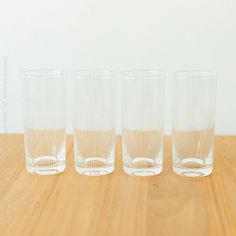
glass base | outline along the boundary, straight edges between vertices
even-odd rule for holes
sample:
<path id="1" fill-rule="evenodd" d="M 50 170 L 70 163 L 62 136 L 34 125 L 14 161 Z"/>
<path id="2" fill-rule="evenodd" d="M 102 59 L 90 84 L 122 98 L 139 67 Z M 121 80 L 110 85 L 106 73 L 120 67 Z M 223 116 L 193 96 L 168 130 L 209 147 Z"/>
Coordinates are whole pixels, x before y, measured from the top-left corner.
<path id="1" fill-rule="evenodd" d="M 204 165 L 204 161 L 198 158 L 186 158 L 181 160 L 183 161 L 180 163 L 174 163 L 173 169 L 174 173 L 175 173 L 181 176 L 192 177 L 200 177 L 207 176 L 211 174 L 213 170 L 212 162 L 213 158 L 210 158 L 210 160 L 211 164 L 208 164 Z"/>
<path id="2" fill-rule="evenodd" d="M 66 167 L 66 165 L 65 161 L 58 160 L 55 156 L 39 156 L 41 157 L 33 158 L 26 158 L 26 168 L 28 172 L 32 174 L 43 175 L 52 175 L 60 173 L 64 171 Z"/>
<path id="3" fill-rule="evenodd" d="M 91 157 L 89 158 L 85 158 L 84 157 L 83 162 L 77 162 L 75 166 L 75 170 L 80 174 L 90 176 L 97 176 L 106 175 L 112 173 L 114 170 L 114 163 L 112 162 L 113 163 L 108 162 L 107 158 L 95 157 Z"/>
<path id="4" fill-rule="evenodd" d="M 123 169 L 126 174 L 136 176 L 152 176 L 160 174 L 162 172 L 163 168 L 162 164 L 157 164 L 155 165 L 153 158 L 139 157 L 137 158 L 133 158 L 131 162 L 127 162 L 127 163 L 124 161 Z"/>
<path id="5" fill-rule="evenodd" d="M 43 175 L 51 175 L 58 174 L 64 171 L 66 167 L 65 163 L 64 165 L 59 166 L 55 167 L 42 167 L 44 168 L 40 167 L 41 168 L 37 167 L 29 167 L 27 166 L 26 168 L 28 172 L 32 174 Z"/>
<path id="6" fill-rule="evenodd" d="M 82 175 L 93 176 L 97 176 L 106 175 L 112 173 L 114 170 L 114 166 L 99 168 L 87 168 L 76 166 L 75 168 L 76 172 Z"/>

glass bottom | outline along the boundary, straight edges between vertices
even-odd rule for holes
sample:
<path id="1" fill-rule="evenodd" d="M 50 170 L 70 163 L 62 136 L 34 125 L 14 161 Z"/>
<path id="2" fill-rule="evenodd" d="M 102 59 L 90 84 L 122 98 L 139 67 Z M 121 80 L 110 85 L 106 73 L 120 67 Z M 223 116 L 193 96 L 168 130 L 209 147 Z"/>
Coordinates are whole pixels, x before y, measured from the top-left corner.
<path id="1" fill-rule="evenodd" d="M 154 159 L 145 157 L 139 157 L 135 158 L 132 158 L 132 159 L 133 160 L 128 162 L 124 161 L 123 169 L 126 174 L 136 176 L 152 176 L 157 175 L 161 173 L 163 169 L 162 163 L 159 163 L 155 164 Z M 130 161 L 131 158 L 129 158 Z M 125 161 L 125 158 L 124 159 Z"/>
<path id="2" fill-rule="evenodd" d="M 200 177 L 207 176 L 211 174 L 213 170 L 213 168 L 212 164 L 213 158 L 207 159 L 209 160 L 204 160 L 197 158 L 185 158 L 181 160 L 181 162 L 174 163 L 173 169 L 174 173 L 175 173 L 181 176 L 192 177 Z M 178 158 L 177 158 L 178 160 L 180 159 Z M 208 161 L 209 163 L 209 164 L 207 163 Z"/>
<path id="3" fill-rule="evenodd" d="M 112 173 L 114 170 L 114 163 L 108 162 L 107 158 L 97 157 L 91 157 L 87 158 L 84 158 L 82 163 L 81 161 L 76 162 L 75 167 L 76 172 L 80 173 L 79 174 L 91 176 L 97 176 L 106 175 Z"/>
<path id="4" fill-rule="evenodd" d="M 60 173 L 64 171 L 66 167 L 66 165 L 65 161 L 58 160 L 55 156 L 39 156 L 41 157 L 33 158 L 26 158 L 26 168 L 28 172 L 32 174 L 43 175 L 52 175 Z"/>

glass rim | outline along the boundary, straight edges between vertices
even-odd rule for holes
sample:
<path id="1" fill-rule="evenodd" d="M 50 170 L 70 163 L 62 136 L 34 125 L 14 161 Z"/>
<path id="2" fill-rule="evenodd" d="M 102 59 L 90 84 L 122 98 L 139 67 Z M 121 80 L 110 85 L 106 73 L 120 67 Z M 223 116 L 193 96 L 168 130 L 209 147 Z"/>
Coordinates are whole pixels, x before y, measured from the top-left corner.
<path id="1" fill-rule="evenodd" d="M 126 79 L 140 79 L 144 80 L 149 79 L 160 79 L 160 78 L 164 79 L 164 72 L 160 70 L 150 69 L 142 69 L 138 70 L 130 70 L 122 71 L 121 74 Z"/>
<path id="2" fill-rule="evenodd" d="M 91 70 L 81 70 L 73 71 L 70 73 L 73 78 L 82 79 L 112 79 L 116 74 L 117 76 L 117 72 L 113 70 L 94 69 L 93 69 Z"/>
<path id="3" fill-rule="evenodd" d="M 30 70 L 26 70 L 21 72 L 21 75 L 26 78 L 42 78 L 46 77 L 57 78 L 61 78 L 66 76 L 66 75 L 63 71 L 55 69 L 32 69 Z"/>
<path id="4" fill-rule="evenodd" d="M 177 79 L 191 79 L 202 80 L 200 79 L 209 80 L 215 80 L 217 77 L 217 72 L 212 71 L 198 70 L 184 70 L 180 71 L 177 71 L 173 73 L 174 77 Z"/>

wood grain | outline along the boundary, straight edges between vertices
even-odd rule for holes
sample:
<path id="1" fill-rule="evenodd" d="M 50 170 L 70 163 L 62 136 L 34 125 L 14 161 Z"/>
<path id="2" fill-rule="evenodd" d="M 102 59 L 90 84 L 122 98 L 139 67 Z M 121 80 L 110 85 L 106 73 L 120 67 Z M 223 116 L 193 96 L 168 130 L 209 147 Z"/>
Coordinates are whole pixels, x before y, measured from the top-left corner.
<path id="1" fill-rule="evenodd" d="M 116 145 L 116 168 L 114 173 L 107 176 L 93 177 L 81 176 L 74 171 L 72 138 L 68 137 L 67 148 L 67 168 L 62 174 L 51 176 L 38 176 L 27 173 L 25 169 L 23 141 L 23 135 L 8 135 L 0 137 L 1 146 L 0 157 L 0 236 L 41 236 L 54 235 L 105 236 L 142 236 L 161 235 L 202 236 L 221 235 L 232 236 L 236 235 L 236 137 L 216 137 L 216 152 L 214 164 L 214 171 L 211 176 L 202 178 L 188 178 L 178 176 L 172 173 L 171 152 L 171 137 L 165 137 L 165 151 L 164 170 L 160 175 L 153 177 L 132 177 L 123 173 L 121 158 L 121 139 L 117 136 Z"/>

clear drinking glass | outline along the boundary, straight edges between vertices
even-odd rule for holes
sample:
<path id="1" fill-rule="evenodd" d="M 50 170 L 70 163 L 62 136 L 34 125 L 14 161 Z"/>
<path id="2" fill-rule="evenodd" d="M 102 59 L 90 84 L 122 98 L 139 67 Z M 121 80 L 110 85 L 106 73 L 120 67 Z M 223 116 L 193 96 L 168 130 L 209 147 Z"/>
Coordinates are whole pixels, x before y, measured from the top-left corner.
<path id="1" fill-rule="evenodd" d="M 81 174 L 94 176 L 101 175 L 105 175 L 114 171 L 114 164 L 115 126 L 114 122 L 115 102 L 114 78 L 115 76 L 114 72 L 108 71 L 94 70 L 96 71 L 80 71 L 72 73 L 73 100 L 74 120 L 74 146 L 75 168 L 77 172 Z"/>
<path id="2" fill-rule="evenodd" d="M 159 71 L 139 70 L 141 71 L 129 71 L 122 73 L 123 77 L 122 84 L 123 89 L 122 102 L 123 111 L 122 112 L 122 140 L 123 166 L 124 172 L 131 175 L 144 176 L 152 176 L 161 173 L 163 160 L 163 113 L 164 91 L 165 80 L 163 74 Z"/>
<path id="3" fill-rule="evenodd" d="M 213 169 L 214 145 L 214 131 L 215 109 L 216 77 L 216 73 L 211 72 L 191 71 L 183 71 L 181 72 L 176 72 L 173 84 L 174 85 L 173 92 L 173 126 L 172 137 L 173 165 L 173 169 L 176 174 L 193 177 L 210 175 Z"/>
<path id="4" fill-rule="evenodd" d="M 66 157 L 66 136 L 65 117 L 66 109 L 65 111 L 66 101 L 66 80 L 65 76 L 61 71 L 47 70 L 33 70 L 31 71 L 27 71 L 23 73 L 25 89 L 25 144 L 26 166 L 28 172 L 36 174 L 45 175 L 57 174 L 65 170 L 66 165 L 65 161 Z"/>

